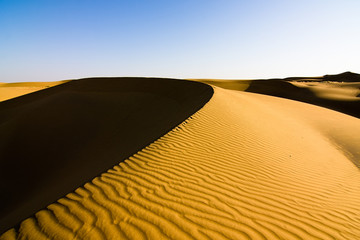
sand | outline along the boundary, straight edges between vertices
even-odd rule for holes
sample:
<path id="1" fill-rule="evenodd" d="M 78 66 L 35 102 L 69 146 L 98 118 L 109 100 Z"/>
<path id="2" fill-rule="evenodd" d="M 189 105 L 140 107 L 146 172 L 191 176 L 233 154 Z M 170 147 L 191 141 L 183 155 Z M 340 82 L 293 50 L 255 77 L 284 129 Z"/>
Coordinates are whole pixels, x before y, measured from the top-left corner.
<path id="1" fill-rule="evenodd" d="M 44 209 L 22 222 L 18 230 L 10 229 L 0 239 L 208 239 L 360 239 L 360 188 L 359 155 L 360 136 L 354 133 L 360 132 L 360 119 L 348 115 L 320 107 L 287 99 L 214 87 L 214 95 L 204 107 L 165 135 L 111 169 Z"/>
<path id="2" fill-rule="evenodd" d="M 212 79 L 188 79 L 190 80 L 197 81 L 211 85 L 218 86 L 222 88 L 241 91 L 246 91 L 249 87 L 253 80 L 230 80 Z"/>
<path id="3" fill-rule="evenodd" d="M 174 128 L 202 107 L 211 97 L 213 91 L 211 87 L 200 83 L 173 79 L 121 78 L 94 78 L 73 81 L 6 101 L 0 103 L 0 187 L 2 195 L 7 197 L 0 198 L 0 233 L 18 223 L 101 174 L 148 145 Z"/>
<path id="4" fill-rule="evenodd" d="M 360 82 L 342 83 L 344 82 L 307 82 L 295 81 L 290 83 L 294 85 L 301 88 L 307 89 L 314 93 L 317 97 L 330 100 L 347 101 L 360 101 Z"/>
<path id="5" fill-rule="evenodd" d="M 67 80 L 63 80 L 65 81 L 44 82 L 31 82 L 11 83 L 1 83 L 0 81 L 0 102 L 20 96 L 44 89 L 61 84 L 69 81 Z"/>
<path id="6" fill-rule="evenodd" d="M 239 80 L 196 79 L 194 80 L 213 85 L 228 89 L 257 93 L 280 97 L 308 103 L 332 109 L 355 117 L 360 118 L 360 74 L 345 72 L 345 73 L 334 75 L 327 75 L 320 77 L 294 77 L 279 79 Z"/>
<path id="7" fill-rule="evenodd" d="M 360 118 L 360 113 L 358 109 L 360 109 L 360 97 L 355 95 L 357 93 L 360 82 L 346 83 L 319 81 L 312 81 L 306 82 L 300 79 L 298 80 L 258 80 L 252 81 L 250 85 L 246 90 L 247 92 L 251 92 L 286 98 L 308 103 L 324 107 L 338 111 L 355 117 Z"/>

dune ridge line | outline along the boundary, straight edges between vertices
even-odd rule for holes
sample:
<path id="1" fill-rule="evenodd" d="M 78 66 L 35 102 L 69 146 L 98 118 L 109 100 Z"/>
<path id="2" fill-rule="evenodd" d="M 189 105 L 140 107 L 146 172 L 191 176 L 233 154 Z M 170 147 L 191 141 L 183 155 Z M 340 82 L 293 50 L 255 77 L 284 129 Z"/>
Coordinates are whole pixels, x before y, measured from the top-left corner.
<path id="1" fill-rule="evenodd" d="M 359 119 L 330 110 L 294 101 L 262 95 L 215 88 L 214 95 L 206 105 L 192 116 L 167 134 L 121 163 L 40 212 L 21 223 L 19 231 L 10 230 L 3 235 L 2 239 L 28 238 L 33 239 L 255 239 L 360 239 L 360 177 L 359 170 L 343 151 L 353 152 L 354 148 L 346 146 L 347 142 L 359 141 L 359 137 L 351 133 L 360 131 Z M 327 126 L 329 119 L 336 125 L 336 133 L 331 140 L 328 136 L 333 125 Z M 343 142 L 341 148 L 335 144 L 335 139 Z"/>
<path id="2" fill-rule="evenodd" d="M 174 79 L 144 78 L 92 78 L 71 81 L 66 83 L 5 101 L 0 103 L 0 188 L 3 195 L 0 199 L 0 232 L 3 232 L 60 198 L 79 187 L 140 150 L 168 132 L 182 122 L 199 109 L 212 97 L 213 89 L 206 84 Z"/>

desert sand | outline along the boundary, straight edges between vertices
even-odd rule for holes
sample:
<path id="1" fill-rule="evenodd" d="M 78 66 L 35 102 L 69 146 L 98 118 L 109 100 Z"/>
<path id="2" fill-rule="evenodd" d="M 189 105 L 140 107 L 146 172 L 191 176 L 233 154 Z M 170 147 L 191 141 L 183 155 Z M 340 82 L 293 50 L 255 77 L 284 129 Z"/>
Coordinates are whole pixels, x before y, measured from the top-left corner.
<path id="1" fill-rule="evenodd" d="M 5 100 L 10 99 L 27 94 L 37 91 L 45 89 L 49 87 L 55 86 L 69 81 L 67 80 L 63 80 L 65 81 L 45 82 L 31 82 L 11 83 L 1 83 L 0 81 L 0 101 L 4 101 Z"/>
<path id="2" fill-rule="evenodd" d="M 360 82 L 349 83 L 329 82 L 316 82 L 318 81 L 310 82 L 305 82 L 295 81 L 291 83 L 298 87 L 308 89 L 312 92 L 319 98 L 331 100 L 348 101 L 360 101 Z"/>
<path id="3" fill-rule="evenodd" d="M 360 118 L 360 74 L 349 72 L 335 75 L 327 75 L 320 77 L 293 77 L 282 79 L 270 79 L 248 80 L 230 80 L 204 79 L 192 79 L 198 81 L 228 89 L 257 93 L 280 97 L 300 101 L 328 108 Z"/>
<path id="4" fill-rule="evenodd" d="M 203 107 L 164 135 L 113 167 L 106 171 L 39 211 L 16 227 L 6 231 L 0 239 L 283 239 L 360 239 L 360 135 L 360 122 L 359 118 L 326 108 L 288 99 L 212 86 L 215 92 L 208 102 L 203 101 Z"/>
<path id="5" fill-rule="evenodd" d="M 143 148 L 168 132 L 202 107 L 211 97 L 213 91 L 211 87 L 200 83 L 181 80 L 136 78 L 93 78 L 73 81 L 0 103 L 0 189 L 5 197 L 0 199 L 0 232 L 17 224 L 24 219 L 69 193 Z"/>

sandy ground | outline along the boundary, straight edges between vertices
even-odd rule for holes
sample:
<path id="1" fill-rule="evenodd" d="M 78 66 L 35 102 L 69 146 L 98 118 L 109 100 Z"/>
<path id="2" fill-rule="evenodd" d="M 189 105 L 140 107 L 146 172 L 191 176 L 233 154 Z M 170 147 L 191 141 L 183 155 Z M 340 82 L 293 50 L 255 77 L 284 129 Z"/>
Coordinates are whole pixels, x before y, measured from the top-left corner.
<path id="1" fill-rule="evenodd" d="M 211 87 L 200 83 L 181 80 L 148 78 L 94 78 L 73 81 L 12 99 L 8 101 L 0 102 L 0 185 L 2 196 L 0 200 L 0 233 L 34 214 L 36 212 L 76 189 L 148 145 L 174 128 L 198 110 L 211 98 L 213 91 Z"/>
<path id="2" fill-rule="evenodd" d="M 194 239 L 360 239 L 360 176 L 359 172 L 360 136 L 354 133 L 360 132 L 360 119 L 328 109 L 287 99 L 214 87 L 214 95 L 204 107 L 164 136 L 93 180 L 22 222 L 19 229 L 9 229 L 0 239 Z"/>
<path id="3" fill-rule="evenodd" d="M 64 81 L 46 82 L 31 82 L 11 83 L 1 83 L 0 81 L 0 101 L 4 101 L 13 98 L 27 94 L 37 91 L 41 90 L 54 86 L 67 82 L 69 81 L 65 80 Z"/>
<path id="4" fill-rule="evenodd" d="M 294 85 L 301 88 L 308 89 L 312 92 L 318 97 L 320 98 L 332 100 L 347 101 L 360 101 L 360 82 L 352 82 L 348 83 L 338 82 L 307 82 L 295 81 L 290 83 Z"/>
<path id="5" fill-rule="evenodd" d="M 360 75 L 351 73 L 344 73 L 346 74 L 332 75 L 325 75 L 324 77 L 308 78 L 295 78 L 279 79 L 257 80 L 228 80 L 206 79 L 194 79 L 194 80 L 228 89 L 264 94 L 274 96 L 300 101 L 332 109 L 355 117 L 360 118 Z"/>

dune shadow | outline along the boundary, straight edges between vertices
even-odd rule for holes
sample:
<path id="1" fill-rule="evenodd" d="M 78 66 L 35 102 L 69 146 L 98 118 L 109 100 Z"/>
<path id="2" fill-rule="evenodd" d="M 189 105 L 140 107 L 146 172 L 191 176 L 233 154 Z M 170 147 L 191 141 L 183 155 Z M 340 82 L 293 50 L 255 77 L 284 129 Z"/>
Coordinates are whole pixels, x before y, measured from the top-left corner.
<path id="1" fill-rule="evenodd" d="M 26 218 L 77 188 L 132 155 L 168 132 L 201 108 L 212 97 L 213 91 L 211 87 L 202 83 L 181 80 L 150 78 L 91 78 L 77 80 L 9 100 L 0 103 L 0 189 L 1 193 L 0 204 L 0 232 L 7 230 Z"/>

